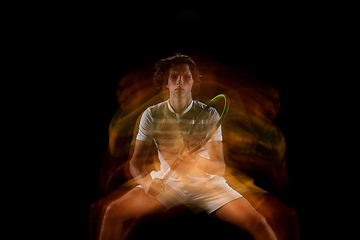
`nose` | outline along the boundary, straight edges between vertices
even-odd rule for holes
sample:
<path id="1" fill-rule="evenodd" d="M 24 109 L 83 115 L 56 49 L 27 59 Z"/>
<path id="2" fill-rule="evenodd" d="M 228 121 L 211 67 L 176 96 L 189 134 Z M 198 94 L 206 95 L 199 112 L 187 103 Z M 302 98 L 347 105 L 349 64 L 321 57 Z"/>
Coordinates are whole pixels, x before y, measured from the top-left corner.
<path id="1" fill-rule="evenodd" d="M 178 86 L 182 86 L 184 82 L 184 80 L 183 76 L 179 76 L 177 80 L 177 84 Z"/>

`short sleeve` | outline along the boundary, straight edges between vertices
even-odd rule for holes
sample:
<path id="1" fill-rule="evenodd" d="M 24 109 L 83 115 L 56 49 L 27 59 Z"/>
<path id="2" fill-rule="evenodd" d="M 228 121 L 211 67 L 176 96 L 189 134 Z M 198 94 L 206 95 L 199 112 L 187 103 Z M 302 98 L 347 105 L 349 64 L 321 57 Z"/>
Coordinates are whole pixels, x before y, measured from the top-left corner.
<path id="1" fill-rule="evenodd" d="M 222 132 L 221 127 L 220 125 L 219 127 L 212 137 L 211 137 L 209 141 L 221 141 L 223 140 L 222 136 Z M 215 111 L 215 114 L 213 116 L 216 122 L 218 122 L 220 119 L 220 117 L 217 111 Z"/>
<path id="2" fill-rule="evenodd" d="M 138 133 L 136 139 L 139 140 L 148 142 L 152 142 L 153 140 L 153 120 L 152 118 L 150 109 L 149 108 L 145 110 L 142 116 L 139 124 L 139 128 Z"/>
<path id="3" fill-rule="evenodd" d="M 222 134 L 221 126 L 220 126 L 215 133 L 210 139 L 209 142 L 212 141 L 223 141 Z"/>

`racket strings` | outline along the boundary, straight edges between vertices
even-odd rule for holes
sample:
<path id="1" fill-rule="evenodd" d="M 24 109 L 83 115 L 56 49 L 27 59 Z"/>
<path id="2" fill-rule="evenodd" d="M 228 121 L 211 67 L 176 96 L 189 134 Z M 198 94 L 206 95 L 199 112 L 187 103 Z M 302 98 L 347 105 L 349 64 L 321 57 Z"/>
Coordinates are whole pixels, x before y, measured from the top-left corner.
<path id="1" fill-rule="evenodd" d="M 216 132 L 225 118 L 229 108 L 229 102 L 227 98 L 224 94 L 220 94 L 213 98 L 199 114 L 191 128 L 189 133 L 185 141 L 178 154 L 179 157 L 185 149 L 190 153 L 192 153 L 199 149 L 207 143 Z M 163 176 L 163 179 L 168 179 L 171 174 L 177 167 L 180 163 L 179 159 L 177 156 L 176 159 L 172 165 Z"/>
<path id="2" fill-rule="evenodd" d="M 217 111 L 213 108 L 210 108 L 205 111 L 201 112 L 196 122 L 189 133 L 187 140 L 187 148 L 188 150 L 194 148 L 203 142 L 208 136 L 212 135 L 215 130 L 216 132 L 216 127 L 220 120 L 220 117 Z"/>

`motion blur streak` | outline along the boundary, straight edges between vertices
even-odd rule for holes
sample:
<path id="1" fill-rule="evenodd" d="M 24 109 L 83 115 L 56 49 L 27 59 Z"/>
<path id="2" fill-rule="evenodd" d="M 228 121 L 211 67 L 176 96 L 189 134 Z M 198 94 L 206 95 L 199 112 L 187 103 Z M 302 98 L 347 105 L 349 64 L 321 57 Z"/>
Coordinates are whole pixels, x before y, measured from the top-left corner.
<path id="1" fill-rule="evenodd" d="M 299 228 L 296 214 L 292 209 L 281 202 L 270 193 L 274 194 L 286 191 L 289 187 L 285 157 L 286 145 L 284 137 L 279 128 L 272 121 L 277 117 L 280 107 L 280 100 L 277 90 L 265 83 L 238 69 L 230 67 L 215 61 L 210 56 L 199 54 L 192 56 L 197 64 L 202 75 L 201 89 L 199 95 L 199 101 L 206 102 L 218 94 L 225 93 L 230 99 L 230 110 L 222 126 L 223 132 L 224 155 L 227 167 L 225 177 L 229 185 L 244 196 L 259 212 L 265 216 L 277 235 L 279 239 L 299 239 Z M 117 96 L 119 108 L 113 117 L 109 129 L 109 142 L 108 151 L 102 162 L 102 167 L 100 188 L 102 196 L 108 194 L 119 186 L 132 178 L 128 166 L 134 144 L 133 136 L 136 136 L 137 131 L 136 127 L 142 112 L 148 107 L 164 100 L 153 85 L 152 79 L 155 71 L 154 64 L 150 64 L 127 75 L 120 80 L 117 91 Z M 148 172 L 159 168 L 159 164 L 155 154 L 148 157 Z"/>

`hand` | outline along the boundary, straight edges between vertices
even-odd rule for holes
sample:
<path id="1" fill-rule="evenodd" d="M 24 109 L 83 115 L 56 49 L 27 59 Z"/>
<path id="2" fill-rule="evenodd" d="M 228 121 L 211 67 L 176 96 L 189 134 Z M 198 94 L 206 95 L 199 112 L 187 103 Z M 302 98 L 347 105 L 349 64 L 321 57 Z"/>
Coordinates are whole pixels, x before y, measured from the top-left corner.
<path id="1" fill-rule="evenodd" d="M 162 179 L 156 178 L 154 178 L 150 184 L 149 188 L 148 189 L 146 192 L 149 196 L 153 197 L 157 197 L 161 192 L 165 190 L 165 183 Z"/>

